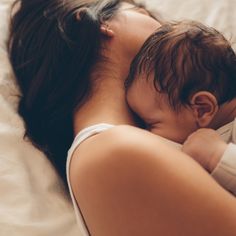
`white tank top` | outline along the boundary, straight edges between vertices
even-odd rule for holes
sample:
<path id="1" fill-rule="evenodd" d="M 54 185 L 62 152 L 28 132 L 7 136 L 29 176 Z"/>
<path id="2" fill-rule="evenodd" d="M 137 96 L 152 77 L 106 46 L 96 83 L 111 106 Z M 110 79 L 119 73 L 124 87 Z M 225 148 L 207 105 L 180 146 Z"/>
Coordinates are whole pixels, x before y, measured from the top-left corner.
<path id="1" fill-rule="evenodd" d="M 90 235 L 87 228 L 81 212 L 78 205 L 76 201 L 71 187 L 70 180 L 69 176 L 71 158 L 76 148 L 85 140 L 92 136 L 108 129 L 114 127 L 114 125 L 106 124 L 96 124 L 98 125 L 91 126 L 82 130 L 82 131 L 77 134 L 68 152 L 66 167 L 67 175 L 67 180 L 71 197 L 72 199 L 73 205 L 75 212 L 78 225 L 81 232 L 81 235 L 78 236 L 88 236 Z"/>

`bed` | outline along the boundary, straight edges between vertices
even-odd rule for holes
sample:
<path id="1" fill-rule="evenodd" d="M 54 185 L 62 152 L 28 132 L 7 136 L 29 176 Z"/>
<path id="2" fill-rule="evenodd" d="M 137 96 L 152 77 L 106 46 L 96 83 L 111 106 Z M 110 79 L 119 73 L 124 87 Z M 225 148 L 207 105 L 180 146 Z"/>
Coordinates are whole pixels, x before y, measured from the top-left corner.
<path id="1" fill-rule="evenodd" d="M 24 125 L 22 120 L 17 113 L 18 99 L 20 93 L 12 72 L 8 59 L 6 49 L 6 42 L 8 31 L 9 9 L 12 0 L 0 0 L 0 236 L 7 236 L 79 236 L 80 234 L 76 224 L 75 217 L 70 198 L 66 193 L 62 183 L 59 178 L 54 169 L 43 153 L 33 147 L 29 141 L 22 139 L 24 132 Z M 220 30 L 233 43 L 233 47 L 236 48 L 236 19 L 236 0 L 148 0 L 147 5 L 151 8 L 157 9 L 167 18 L 176 20 L 183 19 L 192 19 L 201 21 Z"/>

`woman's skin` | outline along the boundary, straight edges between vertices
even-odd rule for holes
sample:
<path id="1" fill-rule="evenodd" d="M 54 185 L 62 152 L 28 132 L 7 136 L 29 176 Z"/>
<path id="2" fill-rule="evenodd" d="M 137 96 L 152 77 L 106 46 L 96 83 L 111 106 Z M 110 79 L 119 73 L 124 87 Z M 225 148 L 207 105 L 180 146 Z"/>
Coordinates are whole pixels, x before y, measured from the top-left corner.
<path id="1" fill-rule="evenodd" d="M 123 4 L 122 9 L 114 19 L 107 23 L 109 28 L 105 25 L 101 26 L 101 31 L 106 38 L 103 42 L 107 49 L 103 52 L 109 59 L 109 63 L 102 62 L 95 67 L 91 78 L 94 82 L 93 94 L 86 104 L 75 113 L 74 120 L 74 129 L 75 135 L 85 127 L 100 123 L 109 123 L 117 126 L 92 137 L 83 142 L 74 153 L 70 168 L 70 178 L 73 191 L 91 235 L 102 236 L 151 236 L 155 235 L 168 236 L 207 236 L 211 235 L 218 236 L 231 236 L 236 235 L 236 199 L 222 188 L 194 161 L 188 156 L 173 147 L 169 146 L 158 137 L 149 132 L 130 125 L 136 125 L 133 117 L 126 104 L 123 84 L 129 68 L 129 64 L 145 40 L 159 25 L 143 10 L 131 8 L 130 4 Z"/>

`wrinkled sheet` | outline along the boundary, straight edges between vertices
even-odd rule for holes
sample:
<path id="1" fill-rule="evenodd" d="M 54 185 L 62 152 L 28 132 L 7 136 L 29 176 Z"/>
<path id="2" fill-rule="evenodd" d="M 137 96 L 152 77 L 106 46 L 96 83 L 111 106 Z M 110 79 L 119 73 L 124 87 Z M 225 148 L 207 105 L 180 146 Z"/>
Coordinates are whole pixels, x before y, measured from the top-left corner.
<path id="1" fill-rule="evenodd" d="M 214 27 L 218 30 L 223 33 L 226 38 L 233 44 L 234 49 L 236 49 L 236 0 L 150 0 L 146 2 L 149 4 L 147 5 L 153 8 L 158 10 L 165 18 L 172 20 L 179 20 L 190 19 L 200 21 L 206 25 Z"/>
<path id="2" fill-rule="evenodd" d="M 6 43 L 8 20 L 9 15 L 8 10 L 11 0 L 0 0 L 0 236 L 7 236 L 81 236 L 77 228 L 74 214 L 70 199 L 64 191 L 63 186 L 50 163 L 44 155 L 33 147 L 29 142 L 22 139 L 24 132 L 24 126 L 21 119 L 16 112 L 17 108 L 19 92 L 7 58 L 6 47 Z M 149 0 L 148 5 L 157 9 L 166 17 L 177 20 L 182 19 L 192 19 L 199 20 L 224 32 L 227 38 L 231 38 L 232 43 L 236 38 L 236 0 Z"/>
<path id="3" fill-rule="evenodd" d="M 24 128 L 23 122 L 16 112 L 17 108 L 19 91 L 14 79 L 8 60 L 6 50 L 6 43 L 8 20 L 8 9 L 10 1 L 4 1 L 0 0 L 0 236 L 79 236 L 80 234 L 78 230 L 70 198 L 67 195 L 54 169 L 44 155 L 32 146 L 30 142 L 23 140 Z"/>

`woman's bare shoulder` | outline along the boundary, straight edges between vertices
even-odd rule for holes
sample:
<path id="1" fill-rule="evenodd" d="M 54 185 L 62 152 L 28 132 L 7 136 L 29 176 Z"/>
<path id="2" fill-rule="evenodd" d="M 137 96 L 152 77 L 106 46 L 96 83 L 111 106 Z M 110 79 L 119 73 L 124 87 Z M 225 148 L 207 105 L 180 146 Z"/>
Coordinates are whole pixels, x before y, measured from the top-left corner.
<path id="1" fill-rule="evenodd" d="M 73 155 L 71 163 L 70 174 L 72 177 L 72 180 L 74 175 L 76 179 L 78 174 L 82 174 L 84 169 L 96 168 L 97 165 L 104 165 L 108 162 L 113 162 L 114 164 L 115 159 L 121 159 L 128 154 L 132 152 L 138 152 L 137 149 L 144 148 L 147 141 L 148 132 L 135 127 L 130 126 L 126 125 L 119 125 L 121 126 L 116 126 L 93 136 L 86 140 L 78 146 Z M 128 161 L 127 157 L 125 161 Z"/>
<path id="2" fill-rule="evenodd" d="M 145 130 L 127 125 L 120 125 L 103 132 L 97 135 L 91 137 L 85 141 L 78 147 L 73 156 L 70 169 L 70 174 L 72 182 L 77 184 L 81 181 L 87 181 L 87 177 L 92 178 L 101 174 L 101 177 L 110 178 L 114 175 L 118 178 L 125 175 L 124 171 L 134 174 L 138 174 L 140 177 L 140 173 L 143 170 L 147 171 L 159 162 L 160 162 L 162 157 L 167 156 L 179 155 L 181 152 L 174 147 L 172 147 L 161 138 Z M 172 161 L 176 164 L 178 158 Z M 165 153 L 165 155 L 161 154 Z"/>
<path id="3" fill-rule="evenodd" d="M 134 228 L 139 229 L 138 224 L 141 224 L 141 220 L 146 206 L 142 209 L 135 211 L 135 208 L 140 205 L 145 201 L 145 194 L 151 186 L 145 189 L 146 181 L 149 177 L 151 182 L 158 171 L 150 161 L 153 156 L 154 141 L 157 146 L 155 136 L 150 134 L 146 131 L 133 127 L 124 125 L 112 128 L 90 138 L 82 144 L 76 151 L 71 163 L 70 174 L 71 183 L 74 194 L 90 230 L 92 235 L 118 235 L 145 235 L 137 232 Z M 138 213 L 140 218 L 136 221 L 131 221 L 137 217 Z M 147 229 L 142 229 L 143 234 Z M 141 197 L 138 192 L 142 193 Z M 134 197 L 137 193 L 139 196 Z"/>
<path id="4" fill-rule="evenodd" d="M 87 225 L 92 235 L 114 236 L 123 235 L 180 235 L 183 230 L 189 235 L 209 235 L 211 228 L 207 226 L 203 230 L 202 226 L 207 219 L 214 217 L 214 226 L 221 220 L 221 216 L 215 217 L 211 210 L 218 205 L 217 211 L 226 216 L 230 215 L 230 230 L 236 232 L 236 227 L 234 226 L 236 209 L 231 206 L 236 200 L 218 186 L 204 170 L 186 155 L 166 144 L 148 132 L 128 126 L 118 126 L 91 138 L 78 149 L 71 166 L 71 180 L 73 191 Z M 195 218 L 192 211 L 201 213 L 210 212 L 205 217 Z M 231 235 L 226 233 L 227 229 L 218 228 L 219 235 Z M 182 224 L 182 219 L 186 219 L 189 224 Z M 193 232 L 192 225 L 196 225 Z"/>
<path id="5" fill-rule="evenodd" d="M 126 228 L 126 233 L 118 231 L 126 221 L 130 226 L 139 228 L 137 224 L 141 224 L 142 215 L 151 213 L 144 213 L 145 209 L 152 209 L 152 203 L 155 197 L 158 184 L 156 180 L 165 178 L 161 174 L 165 168 L 160 166 L 169 165 L 164 159 L 168 160 L 167 156 L 174 156 L 172 152 L 152 134 L 144 130 L 129 126 L 124 125 L 112 128 L 90 138 L 82 144 L 77 150 L 72 160 L 70 173 L 71 177 L 71 184 L 77 201 L 87 222 L 94 227 L 95 230 L 100 229 L 101 226 L 110 225 L 101 234 L 95 231 L 91 235 L 119 235 L 115 232 L 120 232 L 120 235 L 139 235 L 138 232 L 129 232 L 130 229 Z M 151 222 L 156 217 L 149 215 L 149 221 L 144 223 L 150 226 Z M 135 223 L 131 219 L 136 219 L 138 213 L 140 217 Z M 151 205 L 145 206 L 143 201 Z M 166 155 L 159 155 L 160 151 Z M 143 236 L 144 232 L 148 229 L 143 229 Z M 124 218 L 129 216 L 129 220 Z M 149 191 L 149 195 L 145 194 Z M 136 208 L 140 205 L 140 209 Z M 113 218 L 117 218 L 116 222 Z M 151 233 L 146 235 L 152 235 Z"/>
<path id="6" fill-rule="evenodd" d="M 89 138 L 80 145 L 75 153 L 75 155 L 81 155 L 81 154 L 85 148 L 87 154 L 92 155 L 99 156 L 100 153 L 104 156 L 104 154 L 108 154 L 112 153 L 117 150 L 123 150 L 127 148 L 129 149 L 133 147 L 136 147 L 137 143 L 142 144 L 143 142 L 144 144 L 147 137 L 155 138 L 156 137 L 149 132 L 145 130 L 131 126 L 127 125 L 120 125 L 109 129 Z M 98 147 L 101 152 L 97 152 Z M 92 147 L 88 149 L 87 146 Z"/>
<path id="7" fill-rule="evenodd" d="M 120 159 L 127 155 L 131 158 L 136 153 L 135 157 L 138 158 L 138 156 L 143 157 L 143 154 L 147 154 L 149 152 L 154 152 L 153 147 L 157 147 L 159 145 L 163 145 L 162 139 L 145 130 L 131 126 L 127 125 L 120 125 L 109 129 L 96 135 L 91 137 L 82 143 L 76 150 L 73 156 L 72 163 L 73 161 L 73 166 L 81 165 L 87 163 L 89 168 L 93 165 L 104 163 L 104 164 L 108 161 L 115 161 L 116 158 Z M 127 156 L 125 161 L 130 160 Z M 140 155 L 136 155 L 140 153 Z"/>

